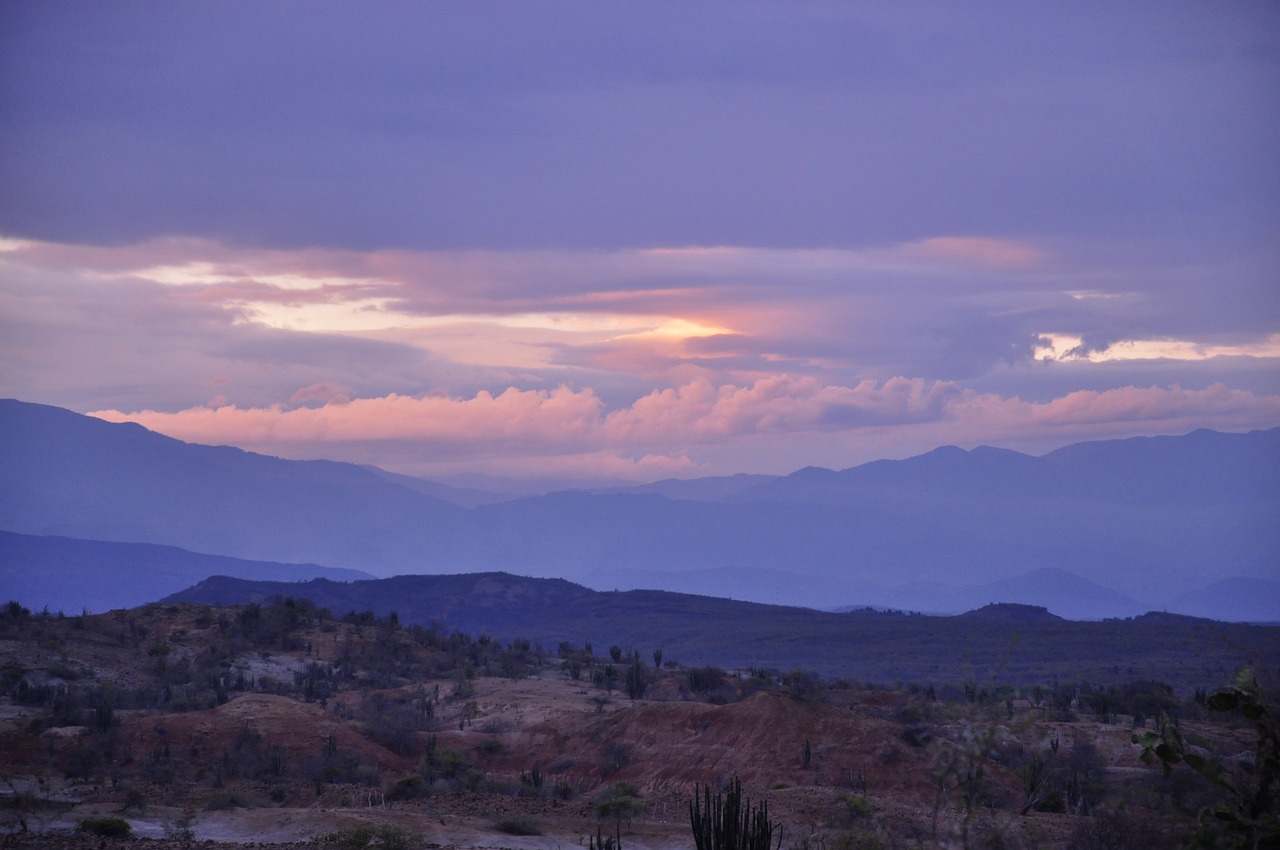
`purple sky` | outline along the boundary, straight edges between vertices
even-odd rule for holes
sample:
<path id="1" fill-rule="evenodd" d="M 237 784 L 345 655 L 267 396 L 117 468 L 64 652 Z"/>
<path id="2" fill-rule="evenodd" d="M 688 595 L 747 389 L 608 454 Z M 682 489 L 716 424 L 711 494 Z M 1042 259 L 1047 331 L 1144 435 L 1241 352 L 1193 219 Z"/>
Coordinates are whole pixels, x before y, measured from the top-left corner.
<path id="1" fill-rule="evenodd" d="M 947 444 L 993 444 L 1037 452 L 1080 439 L 1280 426 L 1280 7 L 1273 2 L 1057 3 L 60 3 L 13 1 L 0 5 L 0 394 L 138 422 L 171 435 L 297 457 L 333 457 L 434 477 L 465 471 L 642 479 L 855 464 Z"/>

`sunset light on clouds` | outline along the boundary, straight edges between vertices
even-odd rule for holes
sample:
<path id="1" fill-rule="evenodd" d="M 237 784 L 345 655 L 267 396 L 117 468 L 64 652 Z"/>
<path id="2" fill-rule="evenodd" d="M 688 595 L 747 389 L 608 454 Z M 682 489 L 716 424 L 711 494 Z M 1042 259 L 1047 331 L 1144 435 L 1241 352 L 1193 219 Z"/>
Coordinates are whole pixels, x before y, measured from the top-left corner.
<path id="1" fill-rule="evenodd" d="M 1280 426 L 1280 111 L 1280 13 L 1272 3 L 1097 6 L 984 3 L 963 12 L 949 4 L 656 4 L 641 6 L 486 4 L 14 4 L 0 18 L 0 394 L 131 422 L 192 442 L 228 444 L 287 457 L 349 460 L 407 473 L 643 479 L 833 467 L 982 442 L 1035 452 L 1086 439 Z"/>

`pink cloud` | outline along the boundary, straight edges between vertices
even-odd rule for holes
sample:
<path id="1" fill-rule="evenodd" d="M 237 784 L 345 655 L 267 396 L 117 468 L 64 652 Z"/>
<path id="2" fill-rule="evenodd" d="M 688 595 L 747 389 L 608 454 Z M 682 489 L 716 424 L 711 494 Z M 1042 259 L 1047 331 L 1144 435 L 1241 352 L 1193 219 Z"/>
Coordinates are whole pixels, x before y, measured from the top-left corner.
<path id="1" fill-rule="evenodd" d="M 901 378 L 846 387 L 823 384 L 815 379 L 778 375 L 743 385 L 717 385 L 703 378 L 653 392 L 610 412 L 591 389 L 507 390 L 497 395 L 483 391 L 472 397 L 390 395 L 316 407 L 199 407 L 173 413 L 100 411 L 93 415 L 113 421 L 131 421 L 190 442 L 229 444 L 290 456 L 330 457 L 426 471 L 465 460 L 506 463 L 508 471 L 576 467 L 582 474 L 599 474 L 602 467 L 648 473 L 774 471 L 766 439 L 789 445 L 788 459 L 810 444 L 815 465 L 842 466 L 872 458 L 858 455 L 872 447 L 881 454 L 912 454 L 949 442 L 1011 444 L 1050 437 L 1060 443 L 1141 432 L 1169 433 L 1209 426 L 1228 430 L 1270 426 L 1280 422 L 1280 399 L 1216 385 L 1200 390 L 1129 387 L 1101 392 L 1074 392 L 1042 404 L 963 389 L 952 383 Z M 697 455 L 752 443 L 753 468 L 709 470 Z M 323 384 L 301 390 L 294 401 L 338 399 L 345 388 Z"/>

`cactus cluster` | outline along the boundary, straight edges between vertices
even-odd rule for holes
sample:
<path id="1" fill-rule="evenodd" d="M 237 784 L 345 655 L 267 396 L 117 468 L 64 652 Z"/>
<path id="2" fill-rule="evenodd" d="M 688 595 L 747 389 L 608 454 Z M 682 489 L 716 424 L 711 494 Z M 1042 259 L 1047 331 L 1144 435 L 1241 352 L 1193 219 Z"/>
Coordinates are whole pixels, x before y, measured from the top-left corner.
<path id="1" fill-rule="evenodd" d="M 763 801 L 753 808 L 749 800 L 743 801 L 740 781 L 735 777 L 724 795 L 717 794 L 713 797 L 709 786 L 697 789 L 689 807 L 691 823 L 697 850 L 771 850 L 775 831 L 778 833 L 778 846 L 781 846 L 781 828 L 775 826 L 769 817 L 767 803 Z"/>

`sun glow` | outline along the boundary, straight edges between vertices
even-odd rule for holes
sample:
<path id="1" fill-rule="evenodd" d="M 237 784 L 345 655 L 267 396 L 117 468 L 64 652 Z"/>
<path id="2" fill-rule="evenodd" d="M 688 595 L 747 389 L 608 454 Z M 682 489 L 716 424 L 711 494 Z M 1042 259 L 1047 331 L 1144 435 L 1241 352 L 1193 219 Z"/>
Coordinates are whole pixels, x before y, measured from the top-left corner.
<path id="1" fill-rule="evenodd" d="M 680 318 L 662 319 L 656 326 L 641 332 L 621 335 L 619 339 L 629 339 L 633 340 L 650 339 L 677 340 L 712 336 L 735 333 L 730 329 L 721 327 L 706 325 L 691 320 Z"/>

